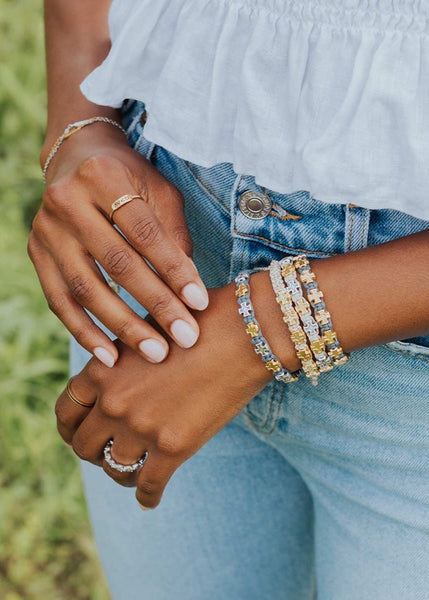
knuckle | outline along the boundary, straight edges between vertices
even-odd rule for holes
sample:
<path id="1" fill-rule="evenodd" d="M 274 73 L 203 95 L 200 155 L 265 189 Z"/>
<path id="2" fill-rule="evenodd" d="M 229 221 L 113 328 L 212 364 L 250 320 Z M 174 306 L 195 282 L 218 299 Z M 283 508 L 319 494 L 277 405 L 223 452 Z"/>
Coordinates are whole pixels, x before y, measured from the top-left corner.
<path id="1" fill-rule="evenodd" d="M 150 312 L 156 317 L 170 311 L 172 304 L 172 294 L 165 293 L 153 297 L 149 300 L 148 305 L 150 308 Z"/>
<path id="2" fill-rule="evenodd" d="M 77 456 L 83 460 L 90 460 L 90 456 L 89 455 L 87 446 L 85 442 L 75 436 L 72 441 L 72 446 L 73 450 Z"/>
<path id="3" fill-rule="evenodd" d="M 27 245 L 27 253 L 31 261 L 34 263 L 36 259 L 37 253 L 37 243 L 33 231 L 31 231 L 29 237 Z"/>
<path id="4" fill-rule="evenodd" d="M 148 480 L 147 479 L 142 481 L 138 484 L 138 491 L 146 497 L 151 497 L 151 502 L 155 502 L 157 497 L 160 492 L 160 484 L 158 481 Z"/>
<path id="5" fill-rule="evenodd" d="M 161 234 L 161 230 L 159 224 L 154 216 L 146 216 L 139 219 L 133 224 L 132 229 L 133 238 L 138 242 L 141 247 L 146 247 L 155 244 L 158 240 Z"/>
<path id="6" fill-rule="evenodd" d="M 132 338 L 133 323 L 131 318 L 127 318 L 119 322 L 115 328 L 115 332 L 118 338 L 124 341 Z"/>
<path id="7" fill-rule="evenodd" d="M 65 312 L 66 300 L 65 295 L 57 293 L 55 294 L 47 293 L 46 298 L 47 304 L 52 313 L 59 317 Z"/>
<path id="8" fill-rule="evenodd" d="M 58 423 L 64 426 L 68 425 L 67 424 L 67 413 L 66 411 L 63 403 L 57 402 L 54 410 Z"/>
<path id="9" fill-rule="evenodd" d="M 112 172 L 112 170 L 122 166 L 122 163 L 114 157 L 103 154 L 95 154 L 88 157 L 80 163 L 77 169 L 77 175 L 80 179 L 96 181 L 104 179 L 107 172 Z"/>
<path id="10" fill-rule="evenodd" d="M 158 435 L 156 444 L 159 452 L 164 455 L 168 457 L 177 457 L 185 453 L 187 446 L 186 442 L 184 438 L 180 437 L 169 430 L 161 430 Z"/>
<path id="11" fill-rule="evenodd" d="M 49 185 L 46 189 L 43 195 L 43 207 L 49 212 L 60 213 L 58 212 L 68 213 L 71 206 L 67 190 L 67 186 L 61 182 L 56 182 Z"/>
<path id="12" fill-rule="evenodd" d="M 127 272 L 129 272 L 132 264 L 132 258 L 131 254 L 128 250 L 124 248 L 112 247 L 106 253 L 104 257 L 105 264 L 107 270 L 113 278 L 122 276 Z"/>
<path id="13" fill-rule="evenodd" d="M 86 302 L 92 299 L 93 293 L 94 284 L 79 273 L 70 277 L 69 282 L 69 286 L 71 293 L 75 299 L 81 302 Z"/>
<path id="14" fill-rule="evenodd" d="M 169 280 L 174 280 L 179 279 L 183 271 L 183 263 L 178 261 L 174 261 L 169 263 L 164 267 L 164 273 L 165 277 Z"/>
<path id="15" fill-rule="evenodd" d="M 39 209 L 39 210 L 34 217 L 32 223 L 32 235 L 38 237 L 42 237 L 45 232 L 47 231 L 49 218 L 47 214 L 43 209 Z"/>
<path id="16" fill-rule="evenodd" d="M 103 383 L 109 369 L 102 363 L 98 360 L 91 359 L 87 364 L 85 368 L 86 374 L 91 382 L 97 386 L 99 386 Z"/>
<path id="17" fill-rule="evenodd" d="M 187 253 L 191 253 L 193 246 L 192 239 L 190 235 L 189 231 L 186 225 L 179 225 L 175 227 L 174 226 L 173 230 L 173 235 L 175 240 L 183 246 L 184 246 Z"/>
<path id="18" fill-rule="evenodd" d="M 120 401 L 117 396 L 104 395 L 100 397 L 99 403 L 100 411 L 104 416 L 115 419 L 119 419 L 124 417 L 126 413 L 126 404 Z"/>

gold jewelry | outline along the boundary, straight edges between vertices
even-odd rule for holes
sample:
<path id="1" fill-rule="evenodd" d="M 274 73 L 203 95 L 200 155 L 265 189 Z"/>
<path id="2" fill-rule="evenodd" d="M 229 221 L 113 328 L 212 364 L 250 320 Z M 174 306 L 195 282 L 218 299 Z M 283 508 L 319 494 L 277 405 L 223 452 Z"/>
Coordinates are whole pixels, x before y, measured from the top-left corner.
<path id="1" fill-rule="evenodd" d="M 134 199 L 138 198 L 143 200 L 142 196 L 140 195 L 133 195 L 127 194 L 122 196 L 113 202 L 111 206 L 111 211 L 109 217 L 111 221 L 112 219 L 113 213 L 121 207 L 130 202 Z"/>
<path id="2" fill-rule="evenodd" d="M 66 391 L 69 398 L 75 403 L 80 406 L 87 407 L 92 407 L 95 403 L 90 404 L 84 403 L 77 398 L 73 393 L 70 386 L 73 378 L 72 376 L 68 381 L 66 387 Z"/>
<path id="3" fill-rule="evenodd" d="M 75 122 L 68 125 L 67 126 L 64 131 L 57 139 L 54 143 L 42 169 L 43 179 L 46 184 L 46 172 L 51 161 L 61 145 L 63 141 L 86 126 L 95 122 L 103 122 L 108 123 L 118 128 L 126 135 L 125 129 L 116 121 L 107 117 L 97 116 L 80 121 Z"/>
<path id="4" fill-rule="evenodd" d="M 292 295 L 289 288 L 285 284 L 283 280 L 281 264 L 274 259 L 269 266 L 269 271 L 272 285 L 276 300 L 279 305 L 283 315 L 283 320 L 286 324 L 289 330 L 292 341 L 295 347 L 296 355 L 300 359 L 303 373 L 311 380 L 313 385 L 317 385 L 320 370 L 314 360 L 313 355 L 307 343 L 307 336 L 302 326 L 301 328 L 299 315 L 293 306 Z"/>
<path id="5" fill-rule="evenodd" d="M 324 299 L 323 293 L 319 290 L 315 275 L 305 254 L 301 254 L 292 258 L 295 267 L 306 290 L 308 299 L 313 309 L 314 317 L 321 331 L 321 338 L 326 346 L 328 355 L 334 366 L 339 366 L 345 364 L 350 358 L 350 354 L 344 352 L 340 344 L 333 326 L 330 313 L 327 309 Z"/>

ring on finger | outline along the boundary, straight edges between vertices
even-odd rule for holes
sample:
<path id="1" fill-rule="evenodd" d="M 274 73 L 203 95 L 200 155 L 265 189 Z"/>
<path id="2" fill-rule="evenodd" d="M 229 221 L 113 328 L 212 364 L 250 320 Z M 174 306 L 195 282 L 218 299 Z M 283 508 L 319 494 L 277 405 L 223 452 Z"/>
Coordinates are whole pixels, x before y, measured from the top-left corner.
<path id="1" fill-rule="evenodd" d="M 95 403 L 85 403 L 78 399 L 74 394 L 71 389 L 71 382 L 74 378 L 72 376 L 68 381 L 66 387 L 66 392 L 69 398 L 76 404 L 83 407 L 90 407 L 94 406 Z"/>
<path id="2" fill-rule="evenodd" d="M 111 450 L 113 443 L 113 439 L 110 439 L 107 443 L 104 448 L 104 456 L 107 462 L 112 469 L 122 472 L 133 472 L 142 467 L 148 456 L 147 450 L 140 459 L 134 463 L 126 465 L 119 463 L 112 458 L 111 454 Z"/>
<path id="3" fill-rule="evenodd" d="M 115 211 L 117 210 L 134 199 L 143 199 L 141 195 L 135 195 L 127 194 L 120 197 L 114 201 L 111 205 L 111 211 L 109 217 L 112 222 L 112 217 Z"/>

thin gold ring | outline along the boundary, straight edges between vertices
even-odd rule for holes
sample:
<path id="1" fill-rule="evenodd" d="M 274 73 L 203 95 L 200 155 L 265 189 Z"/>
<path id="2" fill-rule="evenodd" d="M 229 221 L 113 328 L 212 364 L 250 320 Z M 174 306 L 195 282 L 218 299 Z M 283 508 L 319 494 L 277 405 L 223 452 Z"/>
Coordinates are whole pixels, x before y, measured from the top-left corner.
<path id="1" fill-rule="evenodd" d="M 109 217 L 111 221 L 112 219 L 113 213 L 121 207 L 130 202 L 134 199 L 138 198 L 143 200 L 142 196 L 140 195 L 135 195 L 127 194 L 120 197 L 112 203 L 111 207 L 111 211 Z"/>
<path id="2" fill-rule="evenodd" d="M 95 403 L 90 404 L 84 403 L 74 396 L 74 394 L 72 393 L 70 385 L 73 378 L 73 377 L 68 380 L 66 387 L 66 391 L 69 398 L 75 403 L 80 406 L 85 407 L 90 407 L 94 406 Z"/>

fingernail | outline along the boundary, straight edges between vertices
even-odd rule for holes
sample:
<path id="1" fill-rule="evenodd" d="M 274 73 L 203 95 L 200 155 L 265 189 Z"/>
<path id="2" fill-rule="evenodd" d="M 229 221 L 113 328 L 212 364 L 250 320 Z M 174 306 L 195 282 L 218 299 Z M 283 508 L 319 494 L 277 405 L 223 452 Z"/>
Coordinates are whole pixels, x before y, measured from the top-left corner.
<path id="1" fill-rule="evenodd" d="M 172 323 L 171 327 L 171 331 L 176 340 L 178 344 L 185 348 L 188 348 L 194 345 L 198 338 L 198 332 L 193 329 L 188 323 L 181 319 L 177 319 Z"/>
<path id="2" fill-rule="evenodd" d="M 208 294 L 206 289 L 194 283 L 189 283 L 182 289 L 182 293 L 187 302 L 194 308 L 198 310 L 204 310 L 208 305 L 209 299 Z"/>
<path id="3" fill-rule="evenodd" d="M 96 347 L 93 352 L 96 357 L 105 365 L 110 368 L 114 366 L 115 362 L 115 359 L 113 355 L 104 348 L 102 347 Z"/>
<path id="4" fill-rule="evenodd" d="M 150 510 L 150 508 L 143 505 L 139 502 L 138 503 L 139 505 L 142 510 Z"/>
<path id="5" fill-rule="evenodd" d="M 139 342 L 139 347 L 140 351 L 153 361 L 157 363 L 162 361 L 165 357 L 167 353 L 167 349 L 164 344 L 154 339 L 147 339 Z"/>

